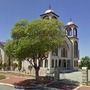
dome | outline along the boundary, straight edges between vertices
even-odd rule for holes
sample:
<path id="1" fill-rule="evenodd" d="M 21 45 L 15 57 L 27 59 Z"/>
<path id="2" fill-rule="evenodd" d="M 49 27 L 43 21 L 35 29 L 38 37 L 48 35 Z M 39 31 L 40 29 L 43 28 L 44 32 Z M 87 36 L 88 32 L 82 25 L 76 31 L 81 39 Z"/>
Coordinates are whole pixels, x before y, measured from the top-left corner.
<path id="1" fill-rule="evenodd" d="M 72 21 L 71 21 L 66 24 L 67 25 L 69 25 L 76 24 Z"/>
<path id="2" fill-rule="evenodd" d="M 54 12 L 54 10 L 50 9 L 47 10 L 43 13 L 47 14 L 46 13 Z"/>

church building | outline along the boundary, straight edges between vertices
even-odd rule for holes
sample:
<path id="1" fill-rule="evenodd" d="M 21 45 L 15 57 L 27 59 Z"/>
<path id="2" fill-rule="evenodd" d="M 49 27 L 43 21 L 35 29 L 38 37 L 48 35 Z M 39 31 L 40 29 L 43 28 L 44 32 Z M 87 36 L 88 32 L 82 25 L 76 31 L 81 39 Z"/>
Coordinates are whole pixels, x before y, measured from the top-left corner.
<path id="1" fill-rule="evenodd" d="M 79 57 L 78 42 L 78 36 L 77 31 L 78 27 L 72 20 L 68 22 L 67 23 L 64 28 L 65 29 L 65 33 L 66 33 L 64 45 L 62 47 L 58 48 L 54 51 L 50 52 L 49 53 L 47 60 L 42 61 L 41 64 L 40 74 L 45 74 L 50 73 L 50 74 L 54 73 L 55 68 L 56 68 L 58 67 L 60 72 L 69 72 L 74 70 L 78 70 L 78 63 Z M 44 12 L 44 13 L 40 15 L 42 19 L 50 19 L 52 18 L 57 19 L 59 18 L 59 14 L 58 16 L 50 7 L 49 9 Z"/>
<path id="2" fill-rule="evenodd" d="M 75 70 L 78 70 L 78 64 L 79 56 L 78 41 L 79 40 L 78 37 L 78 33 L 77 31 L 78 27 L 72 20 L 68 22 L 67 23 L 64 27 L 65 31 L 65 33 L 66 33 L 64 45 L 61 47 L 56 49 L 56 50 L 49 52 L 47 60 L 43 60 L 40 65 L 41 65 L 40 72 L 39 71 L 40 75 L 42 75 L 53 74 L 55 69 L 56 68 L 58 67 L 60 72 L 67 72 Z M 43 19 L 52 19 L 50 18 L 58 19 L 59 17 L 59 15 L 58 15 L 50 8 L 47 10 L 42 14 L 39 16 Z M 0 57 L 4 62 L 6 55 L 5 57 L 5 52 L 3 50 L 3 45 L 4 44 L 0 43 Z M 28 69 L 29 63 L 27 61 L 23 61 L 22 64 L 22 69 L 23 67 L 26 71 L 30 71 Z M 31 71 L 34 76 L 35 71 L 34 73 L 34 69 L 31 70 L 33 71 Z"/>

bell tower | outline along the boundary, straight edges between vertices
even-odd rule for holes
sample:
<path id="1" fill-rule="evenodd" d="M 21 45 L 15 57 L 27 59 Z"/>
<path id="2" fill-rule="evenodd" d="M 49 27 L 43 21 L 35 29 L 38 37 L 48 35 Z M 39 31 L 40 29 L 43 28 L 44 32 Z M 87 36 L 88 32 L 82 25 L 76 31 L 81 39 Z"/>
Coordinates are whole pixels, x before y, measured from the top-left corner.
<path id="1" fill-rule="evenodd" d="M 42 19 L 58 19 L 59 16 L 53 11 L 55 10 L 52 10 L 51 6 L 49 6 L 49 10 L 48 8 L 44 13 L 40 15 Z"/>
<path id="2" fill-rule="evenodd" d="M 78 65 L 79 56 L 78 43 L 78 39 L 79 41 L 77 31 L 78 26 L 71 20 L 66 24 L 65 29 L 67 38 L 68 37 L 72 44 L 72 58 L 71 56 L 72 60 L 72 67 L 75 68 L 76 67 L 77 69 Z"/>
<path id="3" fill-rule="evenodd" d="M 76 38 L 77 38 L 77 30 L 78 26 L 71 20 L 66 24 L 65 28 L 66 32 L 66 34 L 69 38 L 73 38 L 71 37 Z"/>

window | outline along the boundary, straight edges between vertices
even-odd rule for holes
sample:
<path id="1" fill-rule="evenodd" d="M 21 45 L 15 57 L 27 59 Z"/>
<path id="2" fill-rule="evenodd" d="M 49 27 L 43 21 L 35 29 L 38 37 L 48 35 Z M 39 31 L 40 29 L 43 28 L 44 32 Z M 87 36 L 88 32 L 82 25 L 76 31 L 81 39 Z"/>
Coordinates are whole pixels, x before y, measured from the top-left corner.
<path id="1" fill-rule="evenodd" d="M 69 27 L 67 30 L 67 34 L 68 36 L 72 36 L 72 31 Z"/>
<path id="2" fill-rule="evenodd" d="M 54 15 L 52 18 L 53 19 L 57 19 Z"/>
<path id="3" fill-rule="evenodd" d="M 67 69 L 70 69 L 70 60 L 67 60 Z"/>
<path id="4" fill-rule="evenodd" d="M 78 61 L 76 59 L 74 62 L 74 66 L 77 67 L 78 67 Z"/>
<path id="5" fill-rule="evenodd" d="M 74 27 L 73 34 L 76 38 L 77 36 L 77 29 L 75 28 Z"/>
<path id="6" fill-rule="evenodd" d="M 2 56 L 1 51 L 0 49 L 0 60 L 2 60 Z"/>
<path id="7" fill-rule="evenodd" d="M 55 61 L 55 69 L 57 66 L 57 58 Z"/>
<path id="8" fill-rule="evenodd" d="M 45 63 L 45 67 L 48 67 L 48 60 L 46 58 Z"/>
<path id="9" fill-rule="evenodd" d="M 62 48 L 61 51 L 61 57 L 67 57 L 67 49 L 66 48 Z"/>
<path id="10" fill-rule="evenodd" d="M 78 44 L 76 40 L 74 43 L 74 58 L 78 58 Z"/>
<path id="11" fill-rule="evenodd" d="M 59 58 L 59 67 L 61 67 L 61 60 Z"/>
<path id="12" fill-rule="evenodd" d="M 44 16 L 43 19 L 49 19 L 49 17 L 48 16 Z"/>
<path id="13" fill-rule="evenodd" d="M 63 67 L 66 68 L 66 60 L 63 60 Z"/>
<path id="14" fill-rule="evenodd" d="M 40 67 L 43 67 L 43 60 L 41 60 L 40 63 Z"/>
<path id="15" fill-rule="evenodd" d="M 52 55 L 54 56 L 58 56 L 58 48 L 57 48 L 53 50 L 52 51 Z"/>
<path id="16" fill-rule="evenodd" d="M 52 59 L 51 67 L 53 68 L 54 66 L 54 59 Z"/>

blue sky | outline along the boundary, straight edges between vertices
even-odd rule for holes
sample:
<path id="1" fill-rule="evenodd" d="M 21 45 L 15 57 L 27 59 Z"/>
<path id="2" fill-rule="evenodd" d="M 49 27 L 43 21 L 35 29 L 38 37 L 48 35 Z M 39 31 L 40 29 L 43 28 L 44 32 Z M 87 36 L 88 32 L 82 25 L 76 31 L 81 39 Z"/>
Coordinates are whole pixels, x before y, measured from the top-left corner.
<path id="1" fill-rule="evenodd" d="M 71 17 L 73 21 L 77 24 L 79 28 L 78 29 L 79 46 L 80 53 L 80 57 L 85 56 L 90 56 L 90 0 L 0 0 L 0 41 L 5 41 L 9 39 L 10 39 L 11 35 L 10 35 L 12 27 L 13 27 L 16 22 L 20 20 L 25 19 L 32 21 L 34 19 L 40 18 L 39 15 L 43 13 L 46 9 L 48 9 L 49 4 L 51 4 L 52 8 L 60 17 L 59 19 L 63 21 L 66 24 L 69 20 Z"/>

